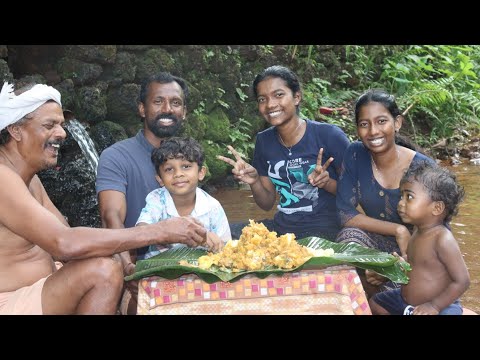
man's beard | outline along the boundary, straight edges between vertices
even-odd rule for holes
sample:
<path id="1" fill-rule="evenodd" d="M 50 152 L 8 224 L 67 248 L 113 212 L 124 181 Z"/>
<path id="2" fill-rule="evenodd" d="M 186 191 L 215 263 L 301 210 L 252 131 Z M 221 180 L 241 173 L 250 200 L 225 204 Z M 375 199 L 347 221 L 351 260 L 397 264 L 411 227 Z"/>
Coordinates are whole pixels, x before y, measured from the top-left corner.
<path id="1" fill-rule="evenodd" d="M 171 114 L 161 114 L 156 116 L 154 120 L 152 121 L 145 120 L 149 129 L 156 137 L 160 138 L 164 138 L 171 137 L 177 134 L 182 127 L 183 121 L 175 116 Z M 173 122 L 173 124 L 168 126 L 161 126 L 159 120 L 162 119 L 171 119 Z"/>

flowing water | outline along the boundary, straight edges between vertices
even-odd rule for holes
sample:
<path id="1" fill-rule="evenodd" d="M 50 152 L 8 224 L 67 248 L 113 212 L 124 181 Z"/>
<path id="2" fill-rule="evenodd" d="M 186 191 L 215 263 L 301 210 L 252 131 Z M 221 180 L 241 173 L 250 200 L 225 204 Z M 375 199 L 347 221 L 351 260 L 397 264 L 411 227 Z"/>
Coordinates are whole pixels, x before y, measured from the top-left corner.
<path id="1" fill-rule="evenodd" d="M 452 230 L 459 244 L 470 274 L 471 282 L 470 287 L 461 299 L 464 306 L 480 314 L 480 241 L 479 237 L 480 231 L 480 166 L 466 165 L 460 165 L 449 168 L 458 175 L 458 180 L 465 189 L 466 194 L 465 199 L 460 208 L 459 213 L 452 221 Z M 272 218 L 276 210 L 275 208 L 268 212 L 261 210 L 255 203 L 250 190 L 242 190 L 222 189 L 212 195 L 219 200 L 223 206 L 230 222 L 248 221 L 250 219 L 261 220 L 267 218 Z"/>
<path id="2" fill-rule="evenodd" d="M 85 128 L 77 119 L 71 119 L 66 122 L 66 126 L 69 131 L 79 146 L 85 156 L 92 171 L 96 176 L 97 165 L 98 167 L 99 156 L 96 150 L 93 142 Z"/>

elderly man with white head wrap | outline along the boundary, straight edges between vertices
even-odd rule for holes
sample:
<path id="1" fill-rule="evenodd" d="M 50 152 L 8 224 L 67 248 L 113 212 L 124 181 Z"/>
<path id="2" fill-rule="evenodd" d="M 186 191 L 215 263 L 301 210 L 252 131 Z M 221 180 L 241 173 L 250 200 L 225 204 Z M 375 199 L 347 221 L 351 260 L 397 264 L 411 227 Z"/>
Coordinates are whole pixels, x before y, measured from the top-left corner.
<path id="1" fill-rule="evenodd" d="M 41 84 L 34 85 L 31 89 L 22 93 L 18 96 L 14 94 L 13 84 L 5 82 L 0 93 L 0 130 L 2 130 L 8 126 L 15 123 L 20 120 L 26 115 L 32 112 L 49 100 L 53 100 L 61 106 L 61 94 L 55 89 L 53 87 Z"/>
<path id="2" fill-rule="evenodd" d="M 50 199 L 36 173 L 41 170 L 56 165 L 59 146 L 66 134 L 63 128 L 64 120 L 59 92 L 50 86 L 36 85 L 16 96 L 13 92 L 13 87 L 5 82 L 0 94 L 0 180 L 0 296 L 0 314 L 115 314 L 123 286 L 123 272 L 119 263 L 112 258 L 113 254 L 128 250 L 155 244 L 162 245 L 179 241 L 193 247 L 204 244 L 206 240 L 206 229 L 194 219 L 188 217 L 174 218 L 155 224 L 129 229 L 96 229 L 84 227 L 71 228 Z M 54 259 L 66 263 L 56 270 Z"/>

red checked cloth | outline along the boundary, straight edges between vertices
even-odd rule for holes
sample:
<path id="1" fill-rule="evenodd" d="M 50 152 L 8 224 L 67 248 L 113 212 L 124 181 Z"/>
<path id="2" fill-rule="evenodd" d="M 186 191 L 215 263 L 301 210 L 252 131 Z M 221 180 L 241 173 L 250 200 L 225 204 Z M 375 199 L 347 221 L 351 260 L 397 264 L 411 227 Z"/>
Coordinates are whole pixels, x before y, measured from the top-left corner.
<path id="1" fill-rule="evenodd" d="M 362 284 L 355 269 L 347 266 L 337 266 L 318 270 L 301 271 L 285 274 L 281 276 L 271 275 L 263 280 L 252 275 L 248 275 L 232 283 L 226 282 L 206 283 L 195 275 L 186 275 L 174 280 L 167 280 L 157 276 L 146 278 L 139 281 L 138 314 L 284 314 L 348 314 L 367 315 L 371 314 Z"/>

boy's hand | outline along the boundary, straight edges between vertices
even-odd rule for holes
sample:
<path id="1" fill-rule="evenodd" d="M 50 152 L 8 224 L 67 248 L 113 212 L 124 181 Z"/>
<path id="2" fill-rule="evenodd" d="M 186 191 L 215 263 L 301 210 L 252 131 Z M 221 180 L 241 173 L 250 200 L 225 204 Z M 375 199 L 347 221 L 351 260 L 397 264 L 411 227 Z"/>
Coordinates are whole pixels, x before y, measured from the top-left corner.
<path id="1" fill-rule="evenodd" d="M 224 246 L 224 244 L 223 240 L 214 233 L 212 232 L 208 232 L 207 235 L 207 240 L 205 245 L 209 251 L 216 252 L 214 253 L 221 251 L 221 250 Z"/>

